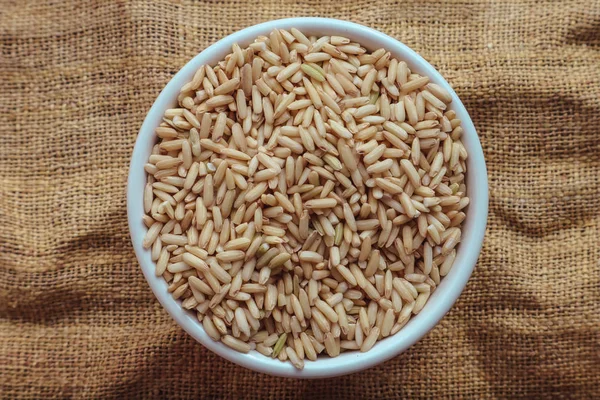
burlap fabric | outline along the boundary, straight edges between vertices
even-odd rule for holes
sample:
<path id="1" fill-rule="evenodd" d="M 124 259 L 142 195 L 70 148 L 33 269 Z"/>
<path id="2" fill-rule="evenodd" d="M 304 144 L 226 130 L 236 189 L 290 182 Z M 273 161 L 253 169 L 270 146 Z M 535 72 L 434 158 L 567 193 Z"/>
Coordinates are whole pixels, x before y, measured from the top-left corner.
<path id="1" fill-rule="evenodd" d="M 0 10 L 0 398 L 317 398 L 600 398 L 600 219 L 597 207 L 600 194 L 600 1 L 367 1 L 179 1 L 85 1 L 17 2 L 3 0 Z M 141 274 L 128 238 L 125 204 L 125 188 L 130 154 L 143 118 L 160 90 L 180 67 L 209 44 L 237 29 L 271 19 L 303 15 L 336 17 L 369 25 L 405 42 L 436 66 L 457 90 L 479 130 L 489 169 L 491 202 L 487 236 L 478 266 L 457 305 L 425 339 L 397 358 L 371 370 L 341 378 L 317 381 L 296 381 L 257 374 L 220 359 L 185 334 L 158 304 Z"/>

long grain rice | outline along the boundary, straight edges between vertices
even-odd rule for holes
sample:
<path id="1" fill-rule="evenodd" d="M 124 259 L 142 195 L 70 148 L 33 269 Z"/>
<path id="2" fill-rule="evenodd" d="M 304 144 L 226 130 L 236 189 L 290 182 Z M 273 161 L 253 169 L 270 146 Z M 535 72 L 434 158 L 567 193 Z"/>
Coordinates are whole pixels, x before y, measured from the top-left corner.
<path id="1" fill-rule="evenodd" d="M 149 228 L 142 243 L 156 263 L 156 275 L 166 278 L 171 296 L 182 301 L 182 308 L 195 312 L 209 336 L 240 352 L 248 352 L 255 348 L 261 354 L 289 361 L 302 370 L 305 358 L 314 361 L 321 352 L 334 357 L 345 351 L 369 351 L 379 339 L 394 334 L 425 307 L 428 298 L 453 265 L 469 200 L 465 195 L 466 150 L 461 138 L 463 131 L 455 112 L 447 109 L 453 98 L 445 88 L 411 72 L 407 64 L 381 48 L 371 52 L 341 36 L 308 37 L 296 29 L 274 31 L 243 49 L 236 44 L 218 67 L 202 66 L 182 89 L 178 106 L 166 111 L 162 124 L 155 131 L 159 141 L 144 168 L 150 176 L 144 190 L 144 224 Z"/>

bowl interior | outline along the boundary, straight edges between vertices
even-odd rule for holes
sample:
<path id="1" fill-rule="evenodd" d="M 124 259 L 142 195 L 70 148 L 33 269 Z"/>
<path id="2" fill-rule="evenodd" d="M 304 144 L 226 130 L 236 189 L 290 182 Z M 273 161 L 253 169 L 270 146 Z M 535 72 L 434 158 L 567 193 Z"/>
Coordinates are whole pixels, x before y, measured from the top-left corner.
<path id="1" fill-rule="evenodd" d="M 432 66 L 405 45 L 386 35 L 364 26 L 344 21 L 320 18 L 294 18 L 272 21 L 250 27 L 232 34 L 204 50 L 181 69 L 162 91 L 150 110 L 140 130 L 133 153 L 128 180 L 128 216 L 132 243 L 143 272 L 158 300 L 175 320 L 192 336 L 210 350 L 231 361 L 248 368 L 273 375 L 302 378 L 320 378 L 341 375 L 365 369 L 391 358 L 403 351 L 423 337 L 447 312 L 461 293 L 474 267 L 482 245 L 487 216 L 488 197 L 487 176 L 482 149 L 474 126 L 466 110 L 450 86 Z M 296 28 L 308 35 L 338 35 L 345 36 L 371 50 L 383 47 L 390 51 L 393 56 L 405 61 L 412 70 L 430 77 L 431 81 L 442 86 L 452 94 L 453 100 L 449 108 L 454 110 L 463 123 L 464 135 L 463 142 L 468 151 L 466 183 L 471 202 L 464 222 L 462 243 L 458 248 L 454 266 L 435 291 L 421 312 L 410 320 L 400 332 L 379 342 L 368 353 L 346 352 L 335 358 L 321 357 L 315 362 L 306 361 L 303 371 L 296 370 L 291 364 L 268 358 L 255 351 L 245 354 L 235 352 L 223 344 L 210 339 L 194 315 L 183 310 L 167 291 L 167 284 L 162 278 L 154 276 L 155 265 L 150 256 L 150 251 L 142 248 L 142 240 L 147 230 L 142 222 L 143 210 L 143 194 L 146 177 L 143 167 L 147 160 L 156 141 L 154 130 L 160 123 L 165 110 L 174 106 L 180 88 L 192 78 L 196 70 L 203 64 L 213 65 L 229 53 L 233 43 L 248 45 L 258 36 L 268 34 L 273 28 L 292 28 Z"/>

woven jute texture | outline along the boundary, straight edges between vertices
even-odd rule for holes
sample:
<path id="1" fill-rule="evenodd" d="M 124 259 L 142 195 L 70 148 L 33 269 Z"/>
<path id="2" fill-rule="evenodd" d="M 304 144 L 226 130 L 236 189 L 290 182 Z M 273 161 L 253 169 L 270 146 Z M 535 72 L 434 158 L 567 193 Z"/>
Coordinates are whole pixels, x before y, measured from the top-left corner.
<path id="1" fill-rule="evenodd" d="M 0 1 L 0 8 L 0 398 L 226 398 L 230 399 L 475 398 L 600 398 L 600 95 L 600 1 L 561 1 L 361 0 L 157 1 Z M 157 303 L 141 273 L 128 238 L 125 197 L 128 163 L 138 129 L 156 96 L 177 70 L 206 46 L 241 28 L 271 19 L 304 15 L 333 17 L 363 23 L 399 39 L 427 58 L 457 90 L 478 128 L 490 173 L 490 213 L 485 244 L 476 269 L 466 289 L 450 313 L 419 343 L 386 364 L 354 375 L 327 380 L 303 381 L 270 377 L 241 368 L 214 355 L 184 333 Z"/>

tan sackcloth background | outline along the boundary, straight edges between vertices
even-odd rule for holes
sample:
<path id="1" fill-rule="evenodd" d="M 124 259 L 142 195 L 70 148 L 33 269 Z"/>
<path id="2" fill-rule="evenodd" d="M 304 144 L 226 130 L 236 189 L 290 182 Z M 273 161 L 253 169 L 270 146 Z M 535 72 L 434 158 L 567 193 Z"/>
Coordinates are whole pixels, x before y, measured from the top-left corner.
<path id="1" fill-rule="evenodd" d="M 204 1 L 0 1 L 0 398 L 246 398 L 265 399 L 442 398 L 600 398 L 600 82 L 600 1 L 394 1 L 390 0 Z M 437 67 L 458 92 L 478 128 L 488 165 L 490 181 L 490 213 L 487 235 L 479 263 L 467 287 L 454 308 L 428 336 L 405 353 L 376 368 L 352 376 L 316 381 L 297 381 L 258 374 L 224 361 L 187 336 L 158 305 L 140 271 L 129 241 L 125 207 L 125 188 L 130 154 L 143 118 L 160 90 L 180 67 L 207 45 L 240 28 L 271 19 L 306 15 L 349 19 L 380 30 L 405 42 Z"/>

